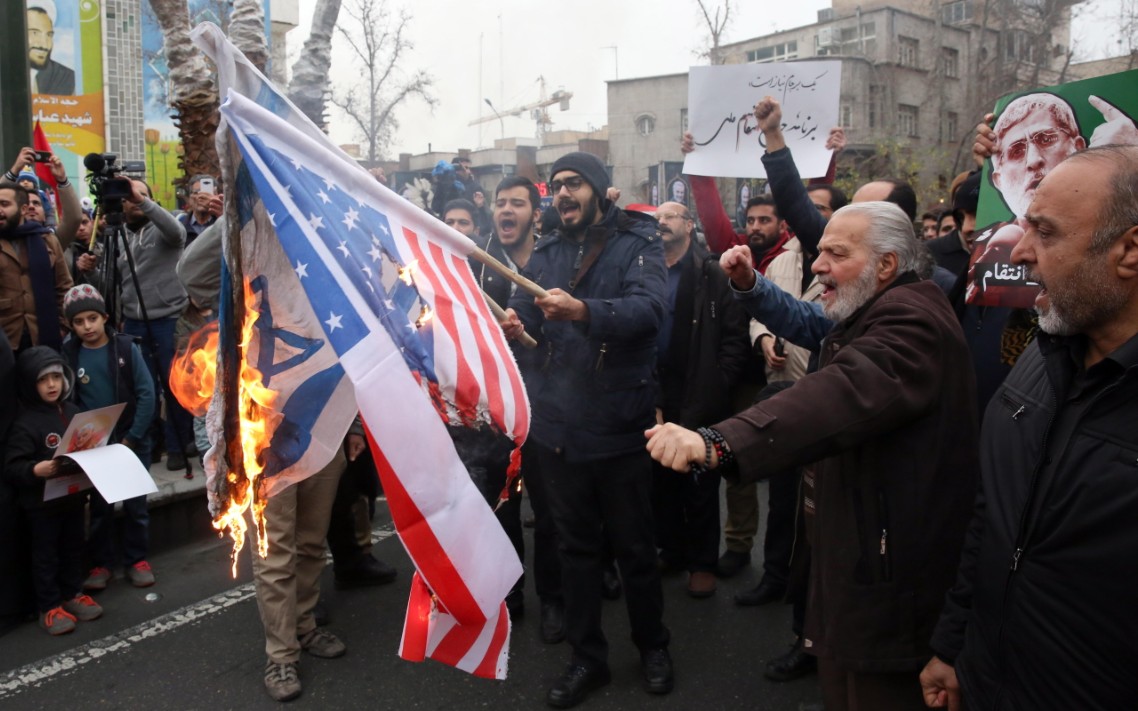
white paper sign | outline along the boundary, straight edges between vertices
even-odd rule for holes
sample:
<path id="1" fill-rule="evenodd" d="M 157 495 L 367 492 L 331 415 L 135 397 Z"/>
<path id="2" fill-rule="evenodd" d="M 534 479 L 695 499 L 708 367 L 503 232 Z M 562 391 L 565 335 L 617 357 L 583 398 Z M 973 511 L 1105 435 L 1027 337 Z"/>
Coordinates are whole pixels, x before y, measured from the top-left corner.
<path id="1" fill-rule="evenodd" d="M 688 129 L 693 135 L 696 150 L 686 155 L 683 172 L 687 174 L 720 177 L 765 178 L 761 157 L 766 149 L 753 112 L 754 105 L 768 95 L 780 101 L 782 112 L 782 132 L 802 178 L 822 177 L 826 174 L 831 156 L 825 145 L 830 129 L 838 124 L 841 63 L 836 61 L 766 63 L 691 67 L 689 71 Z"/>
<path id="2" fill-rule="evenodd" d="M 64 456 L 73 461 L 83 470 L 83 474 L 52 478 L 45 482 L 45 501 L 94 486 L 108 503 L 114 503 L 125 499 L 157 492 L 157 487 L 150 475 L 133 451 L 120 443 L 71 453 Z"/>

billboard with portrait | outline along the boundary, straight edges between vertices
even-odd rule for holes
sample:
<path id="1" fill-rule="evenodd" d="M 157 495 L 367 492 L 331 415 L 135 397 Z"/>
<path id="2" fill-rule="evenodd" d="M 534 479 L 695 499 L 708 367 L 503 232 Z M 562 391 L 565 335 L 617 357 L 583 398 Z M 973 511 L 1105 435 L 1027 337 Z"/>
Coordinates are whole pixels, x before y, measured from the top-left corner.
<path id="1" fill-rule="evenodd" d="M 1110 144 L 1138 144 L 1138 128 L 1133 117 L 1138 117 L 1138 69 L 1101 77 L 1009 95 L 997 102 L 995 123 L 996 143 L 994 155 L 985 162 L 976 222 L 977 228 L 970 261 L 966 297 L 969 304 L 1030 308 L 1041 288 L 1027 267 L 1013 263 L 1012 251 L 1027 226 L 1025 217 L 1040 181 L 1068 156 L 1089 147 Z"/>
<path id="2" fill-rule="evenodd" d="M 69 175 L 80 175 L 81 157 L 90 152 L 103 152 L 105 148 L 101 0 L 26 0 L 28 35 L 28 63 L 32 92 L 33 120 L 39 120 L 53 151 L 61 158 Z"/>

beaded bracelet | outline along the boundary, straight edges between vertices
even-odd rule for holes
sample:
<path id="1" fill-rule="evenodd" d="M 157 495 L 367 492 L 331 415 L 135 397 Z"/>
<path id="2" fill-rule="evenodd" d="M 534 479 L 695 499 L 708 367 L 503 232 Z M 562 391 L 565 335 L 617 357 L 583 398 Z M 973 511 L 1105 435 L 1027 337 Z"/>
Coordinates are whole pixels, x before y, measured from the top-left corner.
<path id="1" fill-rule="evenodd" d="M 735 456 L 721 433 L 713 428 L 703 427 L 698 430 L 699 434 L 703 437 L 708 449 L 705 462 L 705 466 L 709 468 L 711 460 L 711 451 L 713 447 L 718 461 L 717 463 L 720 468 L 732 466 L 735 462 Z"/>

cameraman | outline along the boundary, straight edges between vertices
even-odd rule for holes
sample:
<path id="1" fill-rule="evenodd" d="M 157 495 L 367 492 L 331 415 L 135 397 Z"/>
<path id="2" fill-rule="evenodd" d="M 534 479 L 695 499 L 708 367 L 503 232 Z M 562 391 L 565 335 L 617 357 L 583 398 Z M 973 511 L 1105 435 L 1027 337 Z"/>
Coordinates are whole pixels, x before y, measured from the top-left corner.
<path id="1" fill-rule="evenodd" d="M 52 154 L 48 164 L 57 184 L 56 192 L 59 205 L 59 218 L 54 230 L 62 248 L 66 249 L 75 239 L 80 222 L 81 208 L 78 196 L 73 185 L 69 182 L 62 162 L 58 156 Z M 21 172 L 26 168 L 33 171 L 38 154 L 32 147 L 23 147 L 10 168 L 4 176 L 6 180 L 17 183 Z M 46 199 L 44 191 L 33 189 L 29 191 L 29 195 L 34 193 L 40 200 L 38 207 L 29 206 L 31 214 L 26 215 L 28 219 L 46 223 L 47 217 L 42 201 Z"/>
<path id="2" fill-rule="evenodd" d="M 172 395 L 168 384 L 175 343 L 174 331 L 178 319 L 188 302 L 187 295 L 176 273 L 176 267 L 186 240 L 186 229 L 173 215 L 152 200 L 149 186 L 142 181 L 131 180 L 131 195 L 123 200 L 126 244 L 135 264 L 132 275 L 125 251 L 120 253 L 117 265 L 122 286 L 121 299 L 124 332 L 141 340 L 143 353 L 156 382 L 160 376 L 165 396 L 167 418 L 165 428 L 167 468 L 172 471 L 185 468 L 185 454 L 180 443 L 192 443 L 191 418 Z M 152 359 L 157 353 L 157 365 Z M 139 284 L 136 291 L 135 276 Z"/>

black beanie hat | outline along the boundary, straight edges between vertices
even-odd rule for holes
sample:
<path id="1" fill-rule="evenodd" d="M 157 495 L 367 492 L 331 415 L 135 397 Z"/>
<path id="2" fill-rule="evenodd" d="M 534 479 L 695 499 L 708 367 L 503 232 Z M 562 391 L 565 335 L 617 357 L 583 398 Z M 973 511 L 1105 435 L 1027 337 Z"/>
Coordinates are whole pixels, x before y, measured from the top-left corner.
<path id="1" fill-rule="evenodd" d="M 555 179 L 558 173 L 563 170 L 570 170 L 576 172 L 590 185 L 602 204 L 607 203 L 606 192 L 611 185 L 611 181 L 602 160 L 593 154 L 582 152 L 572 152 L 561 157 L 555 161 L 550 171 L 550 180 Z"/>

